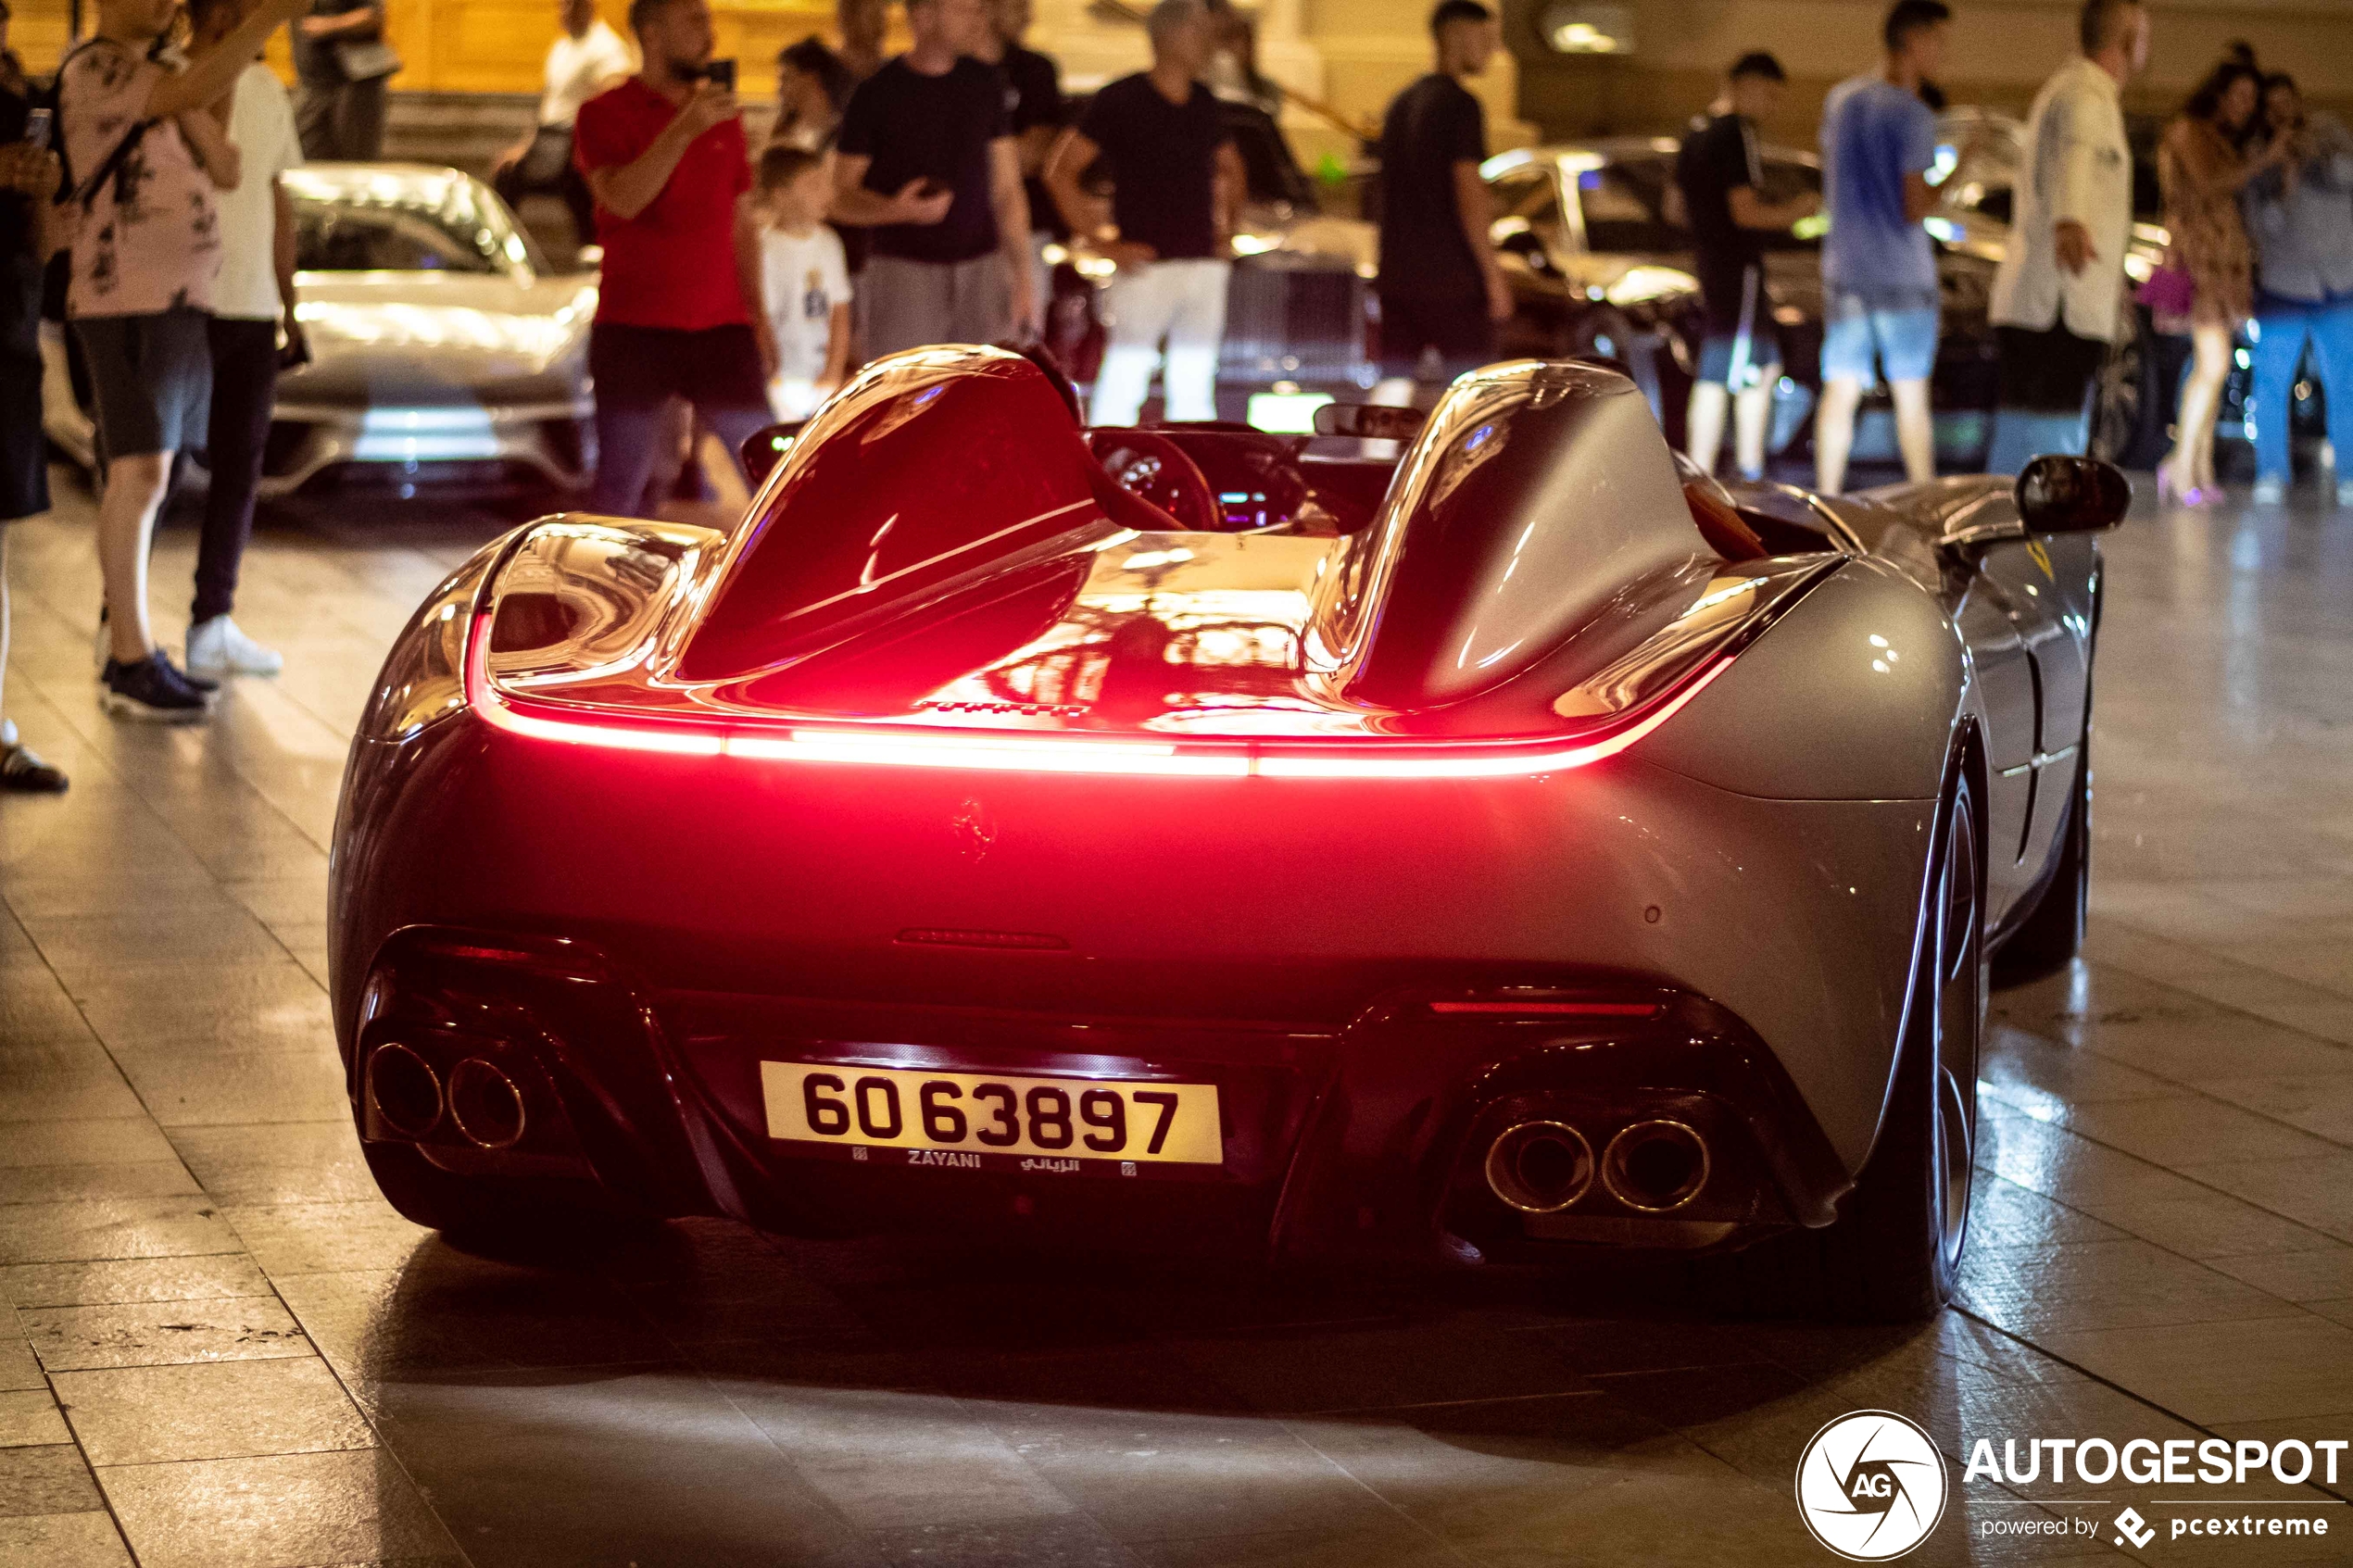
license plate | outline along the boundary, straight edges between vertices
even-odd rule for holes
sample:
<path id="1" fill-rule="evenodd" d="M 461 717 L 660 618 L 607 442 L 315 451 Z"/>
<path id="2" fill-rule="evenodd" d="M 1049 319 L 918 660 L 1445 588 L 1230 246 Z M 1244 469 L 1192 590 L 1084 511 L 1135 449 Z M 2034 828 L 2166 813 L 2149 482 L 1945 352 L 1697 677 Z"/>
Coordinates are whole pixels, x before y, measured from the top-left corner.
<path id="1" fill-rule="evenodd" d="M 763 1061 L 761 1073 L 769 1135 L 815 1152 L 944 1167 L 1057 1172 L 1096 1171 L 1135 1174 L 1139 1165 L 1217 1165 L 1224 1160 L 1217 1091 L 1215 1085 L 929 1072 L 840 1064 Z"/>

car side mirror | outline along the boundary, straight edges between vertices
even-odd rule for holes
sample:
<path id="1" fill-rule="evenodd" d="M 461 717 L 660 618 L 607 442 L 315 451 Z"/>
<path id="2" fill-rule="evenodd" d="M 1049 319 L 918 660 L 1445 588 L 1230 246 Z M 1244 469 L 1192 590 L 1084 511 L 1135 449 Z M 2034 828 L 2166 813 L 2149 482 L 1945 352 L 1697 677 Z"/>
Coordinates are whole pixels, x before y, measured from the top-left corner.
<path id="1" fill-rule="evenodd" d="M 750 485 L 755 488 L 764 482 L 806 426 L 806 420 L 773 424 L 765 427 L 743 442 L 738 454 Z"/>
<path id="2" fill-rule="evenodd" d="M 1428 418 L 1424 411 L 1407 407 L 1329 403 L 1315 408 L 1313 420 L 1315 434 L 1364 439 L 1410 441 L 1417 435 Z"/>
<path id="3" fill-rule="evenodd" d="M 2104 531 L 2121 522 L 2133 500 L 2132 485 L 2122 472 L 2108 463 L 2086 457 L 2047 455 L 2032 458 L 2020 473 L 2013 495 L 2025 530 L 2032 533 L 2087 533 Z"/>

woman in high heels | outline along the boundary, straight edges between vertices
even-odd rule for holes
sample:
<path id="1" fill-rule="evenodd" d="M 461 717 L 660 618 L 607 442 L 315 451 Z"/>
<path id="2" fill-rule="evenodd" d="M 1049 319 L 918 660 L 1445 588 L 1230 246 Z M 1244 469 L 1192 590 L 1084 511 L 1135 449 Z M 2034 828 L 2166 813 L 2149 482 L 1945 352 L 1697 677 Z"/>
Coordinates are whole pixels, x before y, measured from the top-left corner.
<path id="1" fill-rule="evenodd" d="M 2173 264 L 2188 271 L 2195 294 L 2187 320 L 2159 319 L 2159 331 L 2189 331 L 2195 354 L 2179 408 L 2176 443 L 2158 472 L 2160 495 L 2170 493 L 2190 506 L 2202 504 L 2217 495 L 2213 456 L 2215 421 L 2233 361 L 2233 340 L 2252 310 L 2252 253 L 2237 203 L 2242 187 L 2274 166 L 2284 155 L 2270 149 L 2250 159 L 2243 152 L 2257 119 L 2260 92 L 2259 73 L 2234 59 L 2216 66 L 2170 126 L 2158 148 L 2158 162 Z"/>

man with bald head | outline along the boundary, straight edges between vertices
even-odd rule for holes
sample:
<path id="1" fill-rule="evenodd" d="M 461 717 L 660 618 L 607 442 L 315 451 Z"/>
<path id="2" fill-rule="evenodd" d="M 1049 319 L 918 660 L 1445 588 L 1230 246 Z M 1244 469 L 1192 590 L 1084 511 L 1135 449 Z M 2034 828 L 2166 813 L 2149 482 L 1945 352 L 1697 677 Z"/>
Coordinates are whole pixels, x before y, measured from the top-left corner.
<path id="1" fill-rule="evenodd" d="M 1119 270 L 1104 298 L 1108 339 L 1089 415 L 1097 425 L 1129 425 L 1139 420 L 1156 368 L 1162 369 L 1167 420 L 1214 420 L 1215 380 L 1226 310 L 1233 212 L 1246 181 L 1215 97 L 1200 80 L 1214 48 L 1209 14 L 1201 0 L 1161 0 L 1147 19 L 1153 60 L 1151 69 L 1112 82 L 1096 94 L 1081 125 L 1064 132 L 1049 160 L 1045 181 L 1075 232 L 1089 236 Z M 1084 189 L 1080 178 L 1101 157 L 1114 186 L 1108 205 Z"/>
<path id="2" fill-rule="evenodd" d="M 2027 158 L 2016 189 L 2011 233 L 1994 283 L 1990 311 L 2000 348 L 2000 379 L 1990 470 L 2014 473 L 2032 456 L 2051 452 L 2081 453 L 2086 445 L 2088 393 L 2113 340 L 2133 327 L 2120 301 L 2132 220 L 2133 160 L 2120 103 L 2120 90 L 2145 63 L 2149 33 L 2147 8 L 2140 0 L 2085 0 L 2079 16 L 2080 52 L 2045 82 L 2030 111 Z"/>

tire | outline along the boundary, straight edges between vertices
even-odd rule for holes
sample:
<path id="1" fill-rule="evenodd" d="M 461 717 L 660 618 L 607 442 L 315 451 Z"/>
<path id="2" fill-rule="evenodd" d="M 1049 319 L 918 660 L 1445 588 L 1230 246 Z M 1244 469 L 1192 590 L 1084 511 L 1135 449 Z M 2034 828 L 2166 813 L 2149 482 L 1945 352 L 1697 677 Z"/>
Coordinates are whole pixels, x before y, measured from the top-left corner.
<path id="1" fill-rule="evenodd" d="M 1934 918 L 1920 937 L 1911 996 L 1885 1117 L 1863 1170 L 1830 1227 L 1783 1236 L 1727 1260 L 1742 1305 L 1750 1311 L 1802 1312 L 1842 1321 L 1906 1322 L 1932 1316 L 1951 1299 L 1966 1239 L 1973 1153 L 1977 1072 L 1987 992 L 1982 834 L 1971 784 L 1962 774 L 1948 791 L 1932 878 Z"/>
<path id="2" fill-rule="evenodd" d="M 633 1221 L 589 1184 L 460 1175 L 433 1166 L 412 1144 L 362 1142 L 362 1154 L 382 1194 L 396 1210 L 412 1223 L 498 1252 L 560 1248 L 630 1224 Z"/>
<path id="3" fill-rule="evenodd" d="M 2131 470 L 2152 469 L 2166 457 L 2171 400 L 2165 395 L 2163 358 L 2152 323 L 2144 307 L 2132 306 L 2133 333 L 2112 346 L 2097 375 L 2089 445 L 2090 454 Z"/>
<path id="4" fill-rule="evenodd" d="M 2078 756 L 2076 777 L 2057 866 L 2031 913 L 1999 947 L 1993 963 L 1994 985 L 2006 987 L 2032 983 L 2063 970 L 2080 952 L 2086 926 L 2089 878 L 2091 792 L 2088 735 Z"/>

